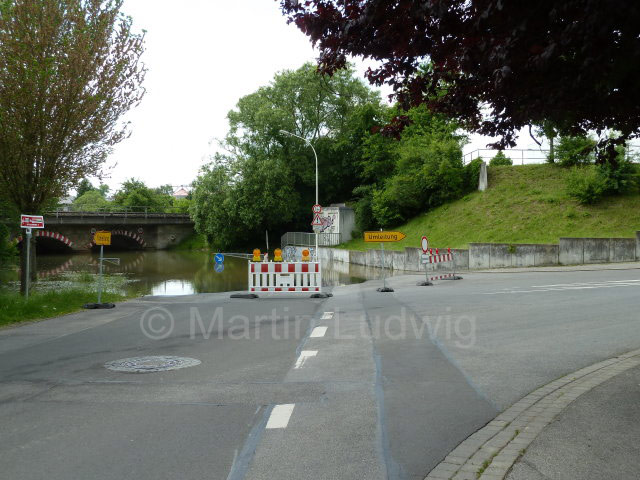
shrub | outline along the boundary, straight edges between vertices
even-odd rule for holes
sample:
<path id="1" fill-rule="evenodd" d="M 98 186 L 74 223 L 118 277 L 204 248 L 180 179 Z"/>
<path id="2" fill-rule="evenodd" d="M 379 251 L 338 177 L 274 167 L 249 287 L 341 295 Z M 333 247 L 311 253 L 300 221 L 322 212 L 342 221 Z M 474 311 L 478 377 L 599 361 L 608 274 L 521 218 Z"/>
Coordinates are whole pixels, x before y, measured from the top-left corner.
<path id="1" fill-rule="evenodd" d="M 465 190 L 468 192 L 477 190 L 479 185 L 479 178 L 481 166 L 483 162 L 482 158 L 479 157 L 471 162 L 465 166 Z"/>
<path id="2" fill-rule="evenodd" d="M 596 145 L 596 141 L 590 137 L 574 136 L 561 136 L 555 151 L 555 158 L 557 163 L 564 167 L 569 167 L 594 163 L 595 158 L 594 149 Z"/>
<path id="3" fill-rule="evenodd" d="M 575 167 L 568 179 L 567 188 L 567 193 L 578 200 L 581 204 L 593 204 L 599 201 L 607 192 L 607 181 L 600 169 L 595 167 L 579 168 Z"/>
<path id="4" fill-rule="evenodd" d="M 0 263 L 1 263 L 14 256 L 17 255 L 17 250 L 15 246 L 9 240 L 9 230 L 6 225 L 0 223 Z"/>
<path id="5" fill-rule="evenodd" d="M 490 161 L 489 165 L 492 166 L 509 166 L 513 165 L 513 161 L 508 157 L 501 151 L 499 151 Z"/>

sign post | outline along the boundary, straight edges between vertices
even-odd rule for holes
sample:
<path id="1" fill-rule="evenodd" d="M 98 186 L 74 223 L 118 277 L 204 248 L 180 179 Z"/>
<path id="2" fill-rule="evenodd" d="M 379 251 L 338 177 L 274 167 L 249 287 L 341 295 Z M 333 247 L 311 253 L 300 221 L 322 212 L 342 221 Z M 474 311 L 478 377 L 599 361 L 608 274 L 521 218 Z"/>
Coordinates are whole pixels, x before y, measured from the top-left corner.
<path id="1" fill-rule="evenodd" d="M 85 308 L 112 308 L 116 305 L 109 303 L 102 303 L 103 277 L 103 262 L 105 261 L 113 263 L 117 265 L 121 262 L 119 258 L 104 258 L 104 246 L 107 245 L 107 246 L 111 245 L 111 231 L 97 231 L 94 235 L 94 242 L 96 245 L 100 245 L 99 268 L 98 302 L 97 304 L 89 304 L 85 305 Z"/>
<path id="2" fill-rule="evenodd" d="M 421 246 L 422 252 L 421 259 L 422 263 L 424 263 L 425 267 L 425 282 L 419 282 L 416 286 L 433 286 L 433 283 L 429 279 L 428 269 L 429 261 L 429 254 L 428 256 L 429 248 L 429 244 L 427 236 L 422 236 L 421 241 Z"/>
<path id="3" fill-rule="evenodd" d="M 394 231 L 385 232 L 381 228 L 379 232 L 372 231 L 368 232 L 364 232 L 364 242 L 380 242 L 382 259 L 382 273 L 383 287 L 376 289 L 380 292 L 393 292 L 394 290 L 386 286 L 386 282 L 385 267 L 386 269 L 385 258 L 384 243 L 389 242 L 395 242 L 403 240 L 407 236 L 403 233 Z"/>
<path id="4" fill-rule="evenodd" d="M 26 272 L 25 279 L 25 297 L 28 301 L 30 286 L 30 260 L 31 248 L 32 230 L 33 228 L 42 229 L 44 228 L 44 220 L 43 216 L 21 214 L 21 228 L 25 228 L 27 244 L 26 247 L 26 263 L 25 268 Z"/>
<path id="5" fill-rule="evenodd" d="M 214 262 L 215 260 L 214 271 L 217 273 L 222 273 L 224 270 L 224 254 L 220 253 L 218 253 L 214 255 Z"/>

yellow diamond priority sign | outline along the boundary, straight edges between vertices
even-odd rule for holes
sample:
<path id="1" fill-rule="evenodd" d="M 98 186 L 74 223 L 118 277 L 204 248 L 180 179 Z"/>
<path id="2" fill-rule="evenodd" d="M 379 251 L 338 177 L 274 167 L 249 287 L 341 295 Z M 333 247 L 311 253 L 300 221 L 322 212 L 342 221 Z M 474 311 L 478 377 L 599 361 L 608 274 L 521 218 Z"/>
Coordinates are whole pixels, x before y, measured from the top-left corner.
<path id="1" fill-rule="evenodd" d="M 406 236 L 404 233 L 395 231 L 371 231 L 367 232 L 364 232 L 364 242 L 395 242 L 403 240 Z"/>
<path id="2" fill-rule="evenodd" d="M 94 243 L 97 245 L 104 245 L 108 246 L 111 245 L 111 232 L 109 231 L 97 231 L 94 236 Z"/>

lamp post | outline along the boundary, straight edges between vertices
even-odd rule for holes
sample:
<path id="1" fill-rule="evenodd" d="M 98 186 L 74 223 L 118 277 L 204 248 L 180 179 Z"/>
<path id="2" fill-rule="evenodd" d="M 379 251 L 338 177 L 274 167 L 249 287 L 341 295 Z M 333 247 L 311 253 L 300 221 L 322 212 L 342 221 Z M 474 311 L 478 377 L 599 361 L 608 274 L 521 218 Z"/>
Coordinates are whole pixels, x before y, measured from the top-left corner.
<path id="1" fill-rule="evenodd" d="M 281 129 L 279 133 L 295 137 L 305 142 L 312 150 L 314 154 L 315 160 L 315 204 L 319 206 L 318 191 L 318 158 L 315 149 L 311 143 L 306 139 L 300 136 L 290 132 Z M 319 249 L 318 240 L 318 233 L 316 230 L 315 235 L 315 252 L 316 260 L 319 264 L 319 258 L 318 253 Z"/>

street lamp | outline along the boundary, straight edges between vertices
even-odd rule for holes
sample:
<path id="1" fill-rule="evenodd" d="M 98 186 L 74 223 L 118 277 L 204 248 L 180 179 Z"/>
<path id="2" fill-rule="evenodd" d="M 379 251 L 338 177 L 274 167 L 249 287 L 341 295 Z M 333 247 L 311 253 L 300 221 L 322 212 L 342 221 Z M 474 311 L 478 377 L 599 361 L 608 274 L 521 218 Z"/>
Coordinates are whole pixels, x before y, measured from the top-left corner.
<path id="1" fill-rule="evenodd" d="M 306 143 L 312 150 L 314 154 L 315 160 L 315 204 L 319 206 L 318 191 L 318 158 L 315 149 L 311 143 L 305 138 L 290 132 L 284 130 L 280 130 L 280 133 L 283 134 L 298 138 Z M 315 251 L 316 261 L 320 262 L 318 254 L 319 250 L 318 241 L 318 233 L 316 230 L 315 235 Z"/>

